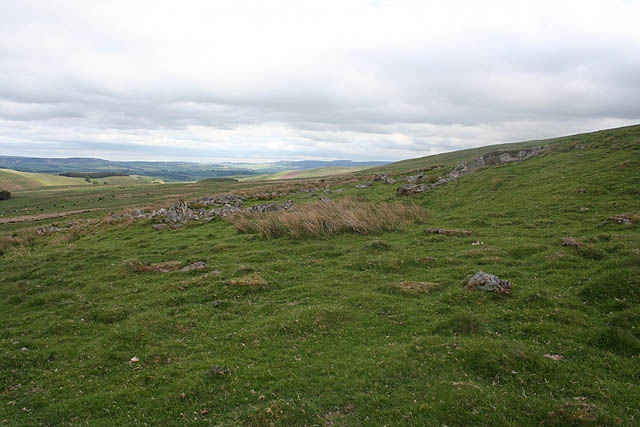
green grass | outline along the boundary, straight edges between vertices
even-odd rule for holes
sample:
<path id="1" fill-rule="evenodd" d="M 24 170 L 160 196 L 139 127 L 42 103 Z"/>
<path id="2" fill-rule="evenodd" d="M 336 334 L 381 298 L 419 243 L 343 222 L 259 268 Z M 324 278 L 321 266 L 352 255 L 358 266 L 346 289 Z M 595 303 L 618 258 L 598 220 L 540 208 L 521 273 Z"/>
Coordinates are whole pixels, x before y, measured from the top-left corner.
<path id="1" fill-rule="evenodd" d="M 268 181 L 285 179 L 310 178 L 324 177 L 363 171 L 365 171 L 372 168 L 370 166 L 356 167 L 346 167 L 335 166 L 331 167 L 326 167 L 303 170 L 290 170 L 267 174 L 245 177 L 240 178 L 241 181 Z"/>
<path id="2" fill-rule="evenodd" d="M 333 183 L 345 191 L 328 195 L 333 199 L 348 197 L 363 201 L 414 203 L 425 209 L 425 219 L 392 231 L 363 234 L 344 232 L 317 238 L 267 238 L 238 232 L 233 224 L 221 219 L 172 231 L 153 232 L 149 221 L 107 226 L 84 223 L 70 232 L 37 237 L 32 229 L 1 226 L 0 255 L 0 417 L 10 425 L 209 425 L 636 425 L 640 416 L 640 216 L 639 191 L 640 126 L 556 140 L 558 147 L 546 155 L 525 162 L 485 169 L 430 191 L 399 200 L 394 186 L 377 183 L 366 190 Z M 39 203 L 49 212 L 53 201 L 118 209 L 130 204 L 155 204 L 174 194 L 196 195 L 245 188 L 247 183 L 201 183 L 120 188 L 109 201 L 95 202 L 95 188 L 24 193 L 9 201 L 29 210 Z M 513 282 L 512 297 L 463 290 L 467 277 L 481 269 Z M 183 263 L 207 261 L 210 272 L 165 273 L 130 267 L 171 261 Z M 424 234 L 426 226 L 473 231 L 472 237 Z M 630 227 L 606 222 L 609 215 L 629 213 L 636 223 Z M 395 171 L 427 167 L 434 160 L 422 159 L 389 169 Z M 581 248 L 560 246 L 562 236 L 574 236 L 585 244 Z M 446 170 L 460 159 L 452 154 L 448 162 L 436 159 Z M 295 195 L 297 204 L 312 200 L 306 195 Z M 585 149 L 576 149 L 575 140 L 585 143 Z"/>
<path id="3" fill-rule="evenodd" d="M 0 188 L 15 191 L 27 190 L 41 187 L 52 186 L 65 186 L 86 185 L 89 184 L 80 178 L 73 178 L 43 173 L 35 173 L 23 172 L 7 169 L 0 169 Z"/>

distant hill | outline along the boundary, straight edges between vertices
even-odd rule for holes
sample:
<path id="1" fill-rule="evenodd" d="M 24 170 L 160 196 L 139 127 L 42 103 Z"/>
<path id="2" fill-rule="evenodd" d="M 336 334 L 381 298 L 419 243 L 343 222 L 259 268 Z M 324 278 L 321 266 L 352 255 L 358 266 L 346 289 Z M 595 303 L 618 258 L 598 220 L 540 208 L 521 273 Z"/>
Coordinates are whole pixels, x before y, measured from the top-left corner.
<path id="1" fill-rule="evenodd" d="M 0 189 L 5 189 L 11 191 L 21 191 L 49 186 L 90 185 L 84 179 L 60 176 L 49 174 L 24 172 L 7 169 L 0 169 Z"/>
<path id="2" fill-rule="evenodd" d="M 130 185 L 160 183 L 165 183 L 161 179 L 145 176 L 136 175 L 99 177 L 91 178 L 87 181 L 85 177 L 70 177 L 53 174 L 43 173 L 36 173 L 17 171 L 9 169 L 0 169 L 0 189 L 5 189 L 11 191 L 20 191 L 31 190 L 46 187 L 58 187 L 94 185 L 100 184 L 119 185 Z"/>
<path id="3" fill-rule="evenodd" d="M 309 160 L 299 161 L 282 161 L 271 163 L 232 163 L 206 164 L 191 162 L 114 161 L 105 160 L 97 158 L 47 158 L 8 156 L 0 156 L 0 168 L 9 169 L 25 172 L 57 174 L 62 173 L 105 172 L 156 177 L 168 181 L 196 181 L 210 178 L 236 176 L 247 176 L 268 173 L 273 173 L 291 170 L 304 170 L 325 167 L 362 167 L 383 165 L 388 162 L 355 162 L 348 160 L 322 161 Z"/>

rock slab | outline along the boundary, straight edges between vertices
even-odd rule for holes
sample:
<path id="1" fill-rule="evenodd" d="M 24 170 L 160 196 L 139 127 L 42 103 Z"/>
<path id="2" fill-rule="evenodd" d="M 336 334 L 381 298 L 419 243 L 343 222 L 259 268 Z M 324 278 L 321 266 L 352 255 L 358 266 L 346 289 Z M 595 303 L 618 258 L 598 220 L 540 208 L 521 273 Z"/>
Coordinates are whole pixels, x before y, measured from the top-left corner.
<path id="1" fill-rule="evenodd" d="M 496 292 L 508 295 L 511 295 L 511 291 L 512 287 L 510 282 L 507 280 L 503 280 L 498 277 L 497 276 L 480 271 L 478 272 L 470 278 L 465 287 L 467 289 L 473 290 L 475 288 L 491 292 Z"/>

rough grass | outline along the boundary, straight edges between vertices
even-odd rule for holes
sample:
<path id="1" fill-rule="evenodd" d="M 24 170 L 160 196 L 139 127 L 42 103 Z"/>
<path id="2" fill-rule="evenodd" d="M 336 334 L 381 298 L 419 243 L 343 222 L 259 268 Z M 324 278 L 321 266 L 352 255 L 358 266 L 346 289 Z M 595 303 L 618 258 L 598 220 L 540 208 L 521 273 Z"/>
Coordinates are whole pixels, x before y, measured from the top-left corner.
<path id="1" fill-rule="evenodd" d="M 209 425 L 232 426 L 252 425 L 421 426 L 611 425 L 636 426 L 640 417 L 640 226 L 615 224 L 606 219 L 612 215 L 638 212 L 638 170 L 632 160 L 640 155 L 640 126 L 557 140 L 567 146 L 539 158 L 480 171 L 408 199 L 429 213 L 425 224 L 406 223 L 398 229 L 367 235 L 349 232 L 302 239 L 287 238 L 265 239 L 239 232 L 231 222 L 192 223 L 179 230 L 157 234 L 146 220 L 108 225 L 100 221 L 72 231 L 37 236 L 34 229 L 44 221 L 23 224 L 21 229 L 0 225 L 0 274 L 0 421 L 7 425 Z M 99 206 L 114 210 L 242 189 L 257 191 L 231 182 L 118 188 L 87 186 L 71 191 L 22 193 L 0 205 L 0 215 L 21 215 L 25 209 L 50 211 Z M 138 272 L 125 266 L 133 259 L 147 266 L 169 260 L 205 261 L 216 274 Z M 345 188 L 330 198 L 349 197 L 374 204 L 398 201 L 394 186 L 377 183 L 363 190 L 335 181 L 331 188 Z M 463 290 L 467 278 L 480 269 L 511 281 L 514 290 L 510 297 Z M 474 231 L 473 236 L 424 234 L 425 227 Z M 577 237 L 589 248 L 584 252 L 560 244 L 563 236 Z M 291 197 L 298 206 L 311 201 L 310 194 L 276 195 L 279 204 Z M 427 168 L 433 159 L 409 161 L 413 168 Z M 436 161 L 447 169 L 453 165 L 441 157 Z M 323 187 L 320 181 L 309 181 L 306 186 Z M 439 287 L 421 287 L 419 283 L 439 283 Z M 504 178 L 494 190 L 495 177 Z"/>
<path id="2" fill-rule="evenodd" d="M 418 206 L 400 203 L 381 203 L 377 204 L 345 198 L 337 201 L 307 203 L 285 211 L 272 212 L 267 214 L 249 214 L 232 216 L 231 221 L 238 230 L 244 233 L 256 233 L 267 239 L 285 236 L 289 236 L 295 238 L 324 237 L 338 233 L 350 232 L 361 234 L 368 234 L 396 230 L 402 226 L 417 221 L 426 219 L 425 211 Z"/>

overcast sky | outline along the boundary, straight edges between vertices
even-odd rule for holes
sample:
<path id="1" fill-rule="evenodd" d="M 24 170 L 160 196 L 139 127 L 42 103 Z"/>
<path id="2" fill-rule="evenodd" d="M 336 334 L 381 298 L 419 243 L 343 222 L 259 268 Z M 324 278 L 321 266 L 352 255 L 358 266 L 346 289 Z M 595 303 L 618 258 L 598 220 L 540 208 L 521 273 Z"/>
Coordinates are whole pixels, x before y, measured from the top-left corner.
<path id="1" fill-rule="evenodd" d="M 556 136 L 640 123 L 640 1 L 363 1 L 358 0 L 230 1 L 0 0 L 0 155 L 55 157 L 79 156 L 123 160 L 255 161 L 293 159 L 399 160 L 463 148 Z"/>

